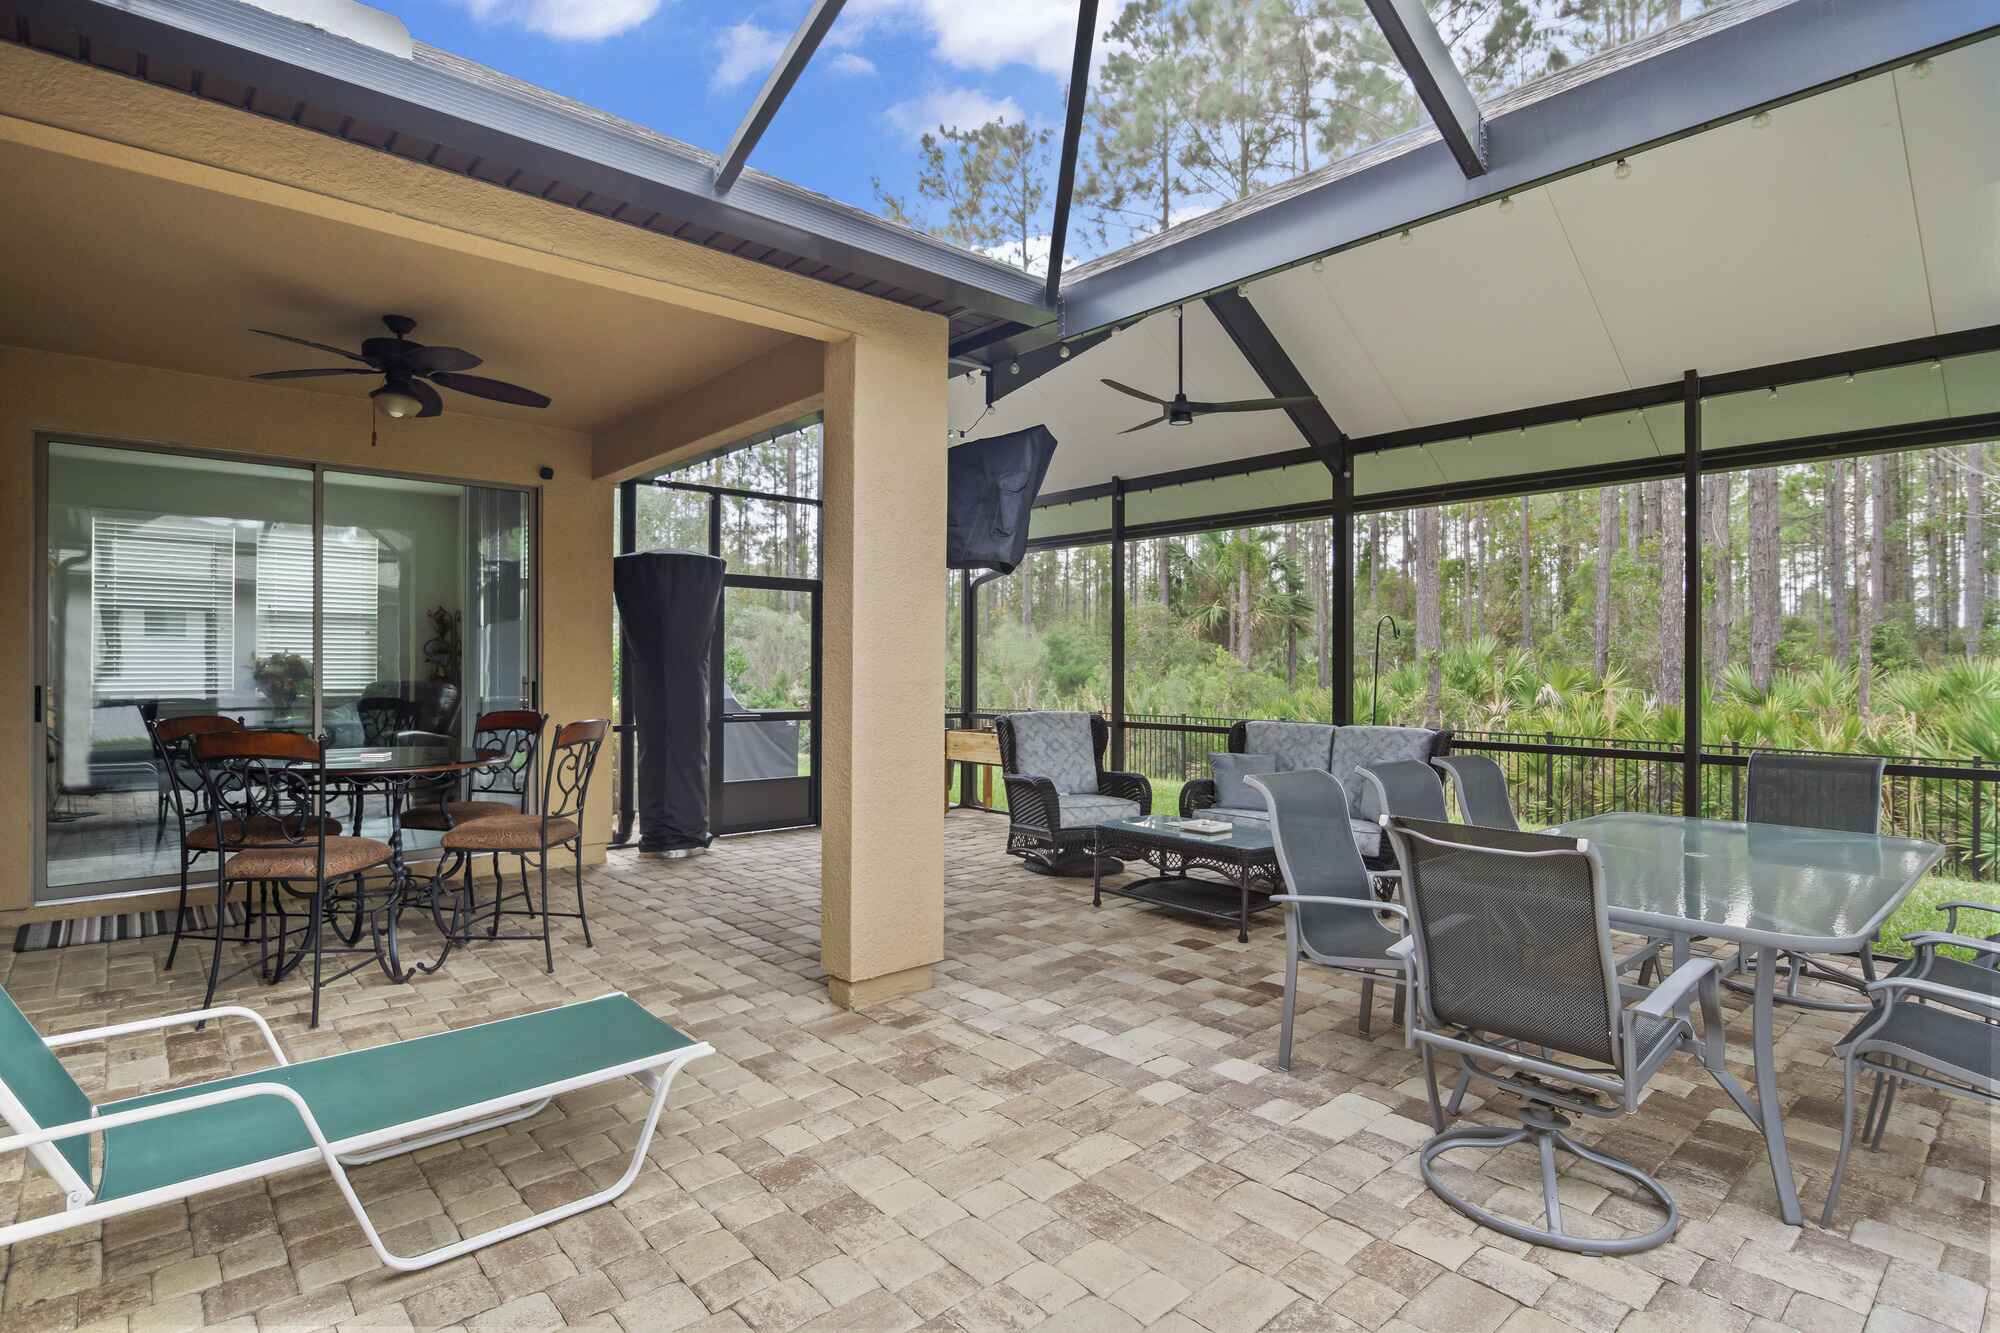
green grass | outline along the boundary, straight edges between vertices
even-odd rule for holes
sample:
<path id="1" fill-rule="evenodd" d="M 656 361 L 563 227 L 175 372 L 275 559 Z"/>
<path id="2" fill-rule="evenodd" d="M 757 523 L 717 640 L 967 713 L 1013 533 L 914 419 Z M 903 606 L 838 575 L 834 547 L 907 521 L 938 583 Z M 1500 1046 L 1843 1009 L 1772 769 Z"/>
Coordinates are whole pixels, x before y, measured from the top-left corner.
<path id="1" fill-rule="evenodd" d="M 1925 931 L 1945 931 L 1947 918 L 1939 905 L 1953 900 L 2000 904 L 2000 884 L 1966 880 L 1933 874 L 1923 879 L 1883 927 L 1879 952 L 1906 956 L 1911 950 L 1902 942 L 1906 936 Z M 1960 916 L 1960 933 L 1982 939 L 2000 929 L 2000 917 L 1982 913 L 1968 913 Z"/>

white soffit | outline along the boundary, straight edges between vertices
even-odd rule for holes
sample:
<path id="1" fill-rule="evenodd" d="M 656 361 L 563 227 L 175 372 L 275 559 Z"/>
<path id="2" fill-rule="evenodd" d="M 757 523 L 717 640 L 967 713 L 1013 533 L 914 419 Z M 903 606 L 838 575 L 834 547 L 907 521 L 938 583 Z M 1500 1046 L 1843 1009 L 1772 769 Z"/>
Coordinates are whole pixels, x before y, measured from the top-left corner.
<path id="1" fill-rule="evenodd" d="M 1935 59 L 1925 78 L 1906 66 L 1893 74 L 1907 149 L 1911 190 L 1915 197 L 1937 331 L 1950 332 L 2000 322 L 2000 38 L 1955 50 Z"/>
<path id="2" fill-rule="evenodd" d="M 1303 266 L 1258 281 L 1250 287 L 1250 302 L 1341 430 L 1351 438 L 1407 428 L 1412 423 L 1372 359 L 1369 343 L 1358 336 L 1332 298 L 1330 275 Z"/>
<path id="3" fill-rule="evenodd" d="M 1880 76 L 1772 111 L 1767 125 L 1739 121 L 1632 158 L 1628 180 L 1605 168 L 1558 181 L 1548 189 L 1621 359 L 1635 384 L 1669 382 L 1688 368 L 1725 371 L 1919 337 L 1935 332 L 1892 77 Z"/>

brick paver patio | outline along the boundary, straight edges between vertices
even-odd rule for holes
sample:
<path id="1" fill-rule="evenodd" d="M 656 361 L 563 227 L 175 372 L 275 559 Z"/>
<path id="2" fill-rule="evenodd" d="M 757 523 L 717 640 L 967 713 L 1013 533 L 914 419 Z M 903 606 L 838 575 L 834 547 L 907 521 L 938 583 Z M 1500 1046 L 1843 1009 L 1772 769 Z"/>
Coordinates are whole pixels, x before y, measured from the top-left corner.
<path id="1" fill-rule="evenodd" d="M 596 949 L 564 930 L 552 979 L 531 944 L 492 945 L 454 956 L 443 973 L 400 988 L 369 972 L 332 987 L 318 1032 L 304 1030 L 305 988 L 240 982 L 218 999 L 261 1008 L 296 1060 L 622 989 L 720 1052 L 682 1075 L 639 1182 L 617 1204 L 416 1275 L 380 1268 L 324 1172 L 312 1169 L 13 1248 L 0 1333 L 18 1329 L 437 1327 L 1108 1329 L 1735 1330 L 2000 1329 L 1992 1282 L 1996 1119 L 1980 1107 L 1906 1091 L 1880 1154 L 1858 1154 L 1834 1232 L 1781 1225 L 1759 1138 L 1692 1061 L 1679 1056 L 1637 1116 L 1604 1123 L 1598 1141 L 1664 1179 L 1687 1219 L 1676 1242 L 1632 1259 L 1592 1259 L 1532 1248 L 1474 1227 L 1422 1187 L 1414 1151 L 1428 1134 L 1417 1067 L 1379 995 L 1374 1040 L 1356 1035 L 1357 983 L 1309 968 L 1294 1071 L 1274 1069 L 1283 925 L 1267 914 L 1240 947 L 1232 929 L 1161 916 L 1124 901 L 1093 912 L 1086 883 L 1032 877 L 1002 855 L 1003 820 L 966 812 L 947 817 L 946 956 L 936 989 L 856 1015 L 831 1008 L 818 970 L 817 836 L 802 832 L 737 839 L 694 861 L 651 863 L 622 852 L 590 877 Z M 520 1125 L 361 1169 L 354 1178 L 393 1249 L 411 1253 L 590 1190 L 618 1174 L 646 1099 L 627 1084 L 567 1099 Z M 207 947 L 163 975 L 164 939 L 0 957 L 8 989 L 44 1030 L 70 1029 L 198 1006 Z M 1837 1141 L 1839 1081 L 1827 1054 L 1846 1019 L 1784 1009 L 1780 1042 L 1792 1153 L 1809 1215 L 1817 1216 Z M 249 1070 L 265 1062 L 254 1032 L 224 1027 L 78 1049 L 69 1063 L 92 1094 L 122 1093 Z M 1468 1186 L 1492 1207 L 1534 1215 L 1532 1160 L 1510 1153 Z M 0 1165 L 0 1217 L 59 1207 L 53 1186 L 16 1156 Z M 1587 1167 L 1568 1174 L 1566 1207 L 1617 1222 L 1634 1206 Z M 1747 1020 L 1734 1013 L 1732 1062 L 1742 1064 Z"/>

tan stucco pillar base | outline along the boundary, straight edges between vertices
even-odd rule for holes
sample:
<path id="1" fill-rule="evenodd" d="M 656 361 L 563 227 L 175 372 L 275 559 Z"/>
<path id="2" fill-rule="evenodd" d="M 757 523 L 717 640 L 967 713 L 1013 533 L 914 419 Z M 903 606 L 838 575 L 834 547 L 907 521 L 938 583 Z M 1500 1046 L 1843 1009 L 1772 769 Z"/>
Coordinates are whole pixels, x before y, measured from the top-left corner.
<path id="1" fill-rule="evenodd" d="M 935 792 L 944 701 L 945 635 L 936 592 L 943 575 L 947 475 L 943 321 L 930 318 L 909 327 L 831 345 L 826 349 L 823 506 L 822 783 L 822 960 L 833 1001 L 850 1008 L 926 988 L 943 949 L 943 827 Z"/>
<path id="2" fill-rule="evenodd" d="M 930 989 L 933 983 L 932 965 L 925 964 L 901 971 L 856 982 L 830 976 L 828 980 L 829 996 L 838 1007 L 849 1009 L 860 1009 L 897 997 Z"/>

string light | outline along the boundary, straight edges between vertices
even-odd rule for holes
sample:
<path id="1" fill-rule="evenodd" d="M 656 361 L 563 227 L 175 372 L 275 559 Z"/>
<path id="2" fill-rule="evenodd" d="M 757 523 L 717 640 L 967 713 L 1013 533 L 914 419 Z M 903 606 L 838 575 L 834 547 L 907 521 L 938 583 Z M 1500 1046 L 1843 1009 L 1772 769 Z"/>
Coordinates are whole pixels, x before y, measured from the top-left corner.
<path id="1" fill-rule="evenodd" d="M 1772 121 L 1770 113 L 1766 111 L 1760 111 L 1751 117 L 1751 123 L 1754 128 L 1762 129 L 1768 127 Z"/>
<path id="2" fill-rule="evenodd" d="M 1018 376 L 1021 372 L 1021 367 L 1019 361 L 1015 360 L 1010 363 L 1009 370 L 1009 374 Z"/>
<path id="3" fill-rule="evenodd" d="M 1072 356 L 1072 351 L 1069 345 L 1065 343 L 1060 346 L 1059 351 L 1059 357 L 1063 360 L 1067 360 Z"/>
<path id="4" fill-rule="evenodd" d="M 1632 173 L 1632 168 L 1628 160 L 1621 158 L 1616 161 L 1614 169 L 1614 174 L 1617 179 L 1628 179 Z"/>
<path id="5" fill-rule="evenodd" d="M 1925 58 L 1917 61 L 1912 68 L 1915 77 L 1921 79 L 1928 78 L 1932 69 L 1932 60 Z"/>
<path id="6" fill-rule="evenodd" d="M 1501 200 L 1498 207 L 1499 211 L 1504 214 L 1513 212 L 1514 206 L 1514 201 L 1512 195 L 1504 195 Z"/>
<path id="7" fill-rule="evenodd" d="M 1311 268 L 1314 273 L 1324 273 L 1324 260 L 1320 258 L 1316 258 L 1312 262 Z"/>
<path id="8" fill-rule="evenodd" d="M 1406 228 L 1399 233 L 1399 242 L 1406 245 L 1412 242 L 1412 234 L 1411 230 Z"/>

